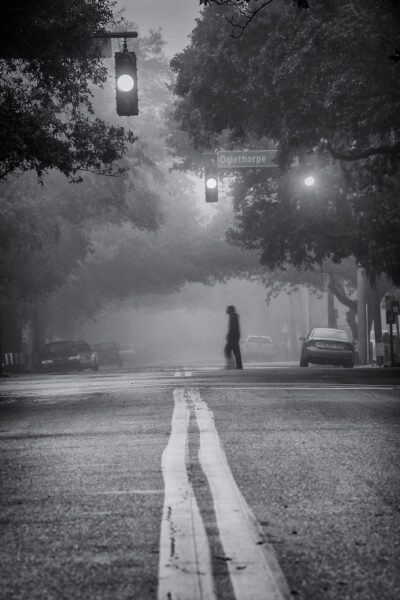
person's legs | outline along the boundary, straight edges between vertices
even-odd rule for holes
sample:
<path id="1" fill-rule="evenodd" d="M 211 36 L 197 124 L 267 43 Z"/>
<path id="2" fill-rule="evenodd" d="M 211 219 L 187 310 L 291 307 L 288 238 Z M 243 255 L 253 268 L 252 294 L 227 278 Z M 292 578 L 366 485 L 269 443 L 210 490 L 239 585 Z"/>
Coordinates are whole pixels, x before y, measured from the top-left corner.
<path id="1" fill-rule="evenodd" d="M 237 342 L 232 345 L 232 349 L 235 357 L 236 363 L 236 368 L 239 369 L 243 369 L 239 342 Z"/>
<path id="2" fill-rule="evenodd" d="M 226 368 L 231 368 L 232 352 L 232 346 L 228 340 L 224 348 L 224 352 L 225 358 Z"/>

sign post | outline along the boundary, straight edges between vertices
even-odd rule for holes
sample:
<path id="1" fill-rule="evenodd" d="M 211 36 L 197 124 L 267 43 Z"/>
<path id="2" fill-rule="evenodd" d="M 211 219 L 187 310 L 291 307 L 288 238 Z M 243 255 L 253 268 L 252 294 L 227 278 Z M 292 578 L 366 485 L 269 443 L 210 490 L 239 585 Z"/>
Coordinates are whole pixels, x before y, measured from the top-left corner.
<path id="1" fill-rule="evenodd" d="M 399 316 L 400 302 L 398 298 L 386 294 L 385 298 L 386 320 L 386 324 L 389 325 L 390 342 L 390 346 L 391 366 L 394 366 L 395 362 L 395 359 L 393 327 L 395 324 L 396 328 L 396 360 L 398 360 L 399 348 L 399 324 L 398 320 Z"/>

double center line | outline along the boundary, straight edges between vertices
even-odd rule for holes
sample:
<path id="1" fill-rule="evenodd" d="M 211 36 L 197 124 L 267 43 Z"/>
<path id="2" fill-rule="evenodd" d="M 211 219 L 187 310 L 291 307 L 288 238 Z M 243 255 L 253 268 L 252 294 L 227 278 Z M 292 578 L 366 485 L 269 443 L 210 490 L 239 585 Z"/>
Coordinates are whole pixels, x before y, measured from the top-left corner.
<path id="1" fill-rule="evenodd" d="M 272 549 L 266 541 L 255 517 L 236 484 L 230 469 L 215 426 L 213 414 L 195 388 L 173 390 L 175 403 L 171 426 L 171 434 L 163 455 L 162 462 L 165 490 L 160 545 L 158 600 L 216 600 L 209 543 L 196 498 L 187 470 L 187 461 L 189 438 L 189 423 L 192 415 L 196 420 L 200 435 L 200 443 L 198 457 L 199 463 L 208 482 L 213 501 L 216 522 L 220 539 L 225 555 L 236 600 L 286 600 L 290 595 L 285 579 Z"/>

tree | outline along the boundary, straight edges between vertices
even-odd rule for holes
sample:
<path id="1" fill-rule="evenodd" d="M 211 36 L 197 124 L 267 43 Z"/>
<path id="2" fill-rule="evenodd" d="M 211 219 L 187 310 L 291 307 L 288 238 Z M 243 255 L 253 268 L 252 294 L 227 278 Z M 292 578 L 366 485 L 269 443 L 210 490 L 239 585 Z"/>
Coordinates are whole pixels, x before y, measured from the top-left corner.
<path id="1" fill-rule="evenodd" d="M 262 249 L 265 263 L 274 268 L 285 263 L 308 267 L 326 260 L 339 261 L 352 255 L 372 276 L 380 272 L 387 272 L 396 282 L 400 282 L 400 208 L 395 199 L 399 192 L 400 136 L 398 78 L 397 66 L 391 61 L 383 60 L 397 36 L 398 11 L 395 4 L 368 0 L 356 21 L 346 15 L 349 2 L 339 1 L 315 4 L 312 11 L 295 11 L 290 3 L 276 5 L 275 10 L 260 12 L 252 25 L 252 35 L 234 39 L 228 36 L 229 26 L 222 17 L 229 14 L 229 5 L 205 9 L 192 34 L 191 44 L 173 59 L 172 67 L 176 74 L 175 92 L 177 97 L 175 116 L 197 150 L 215 150 L 217 136 L 228 132 L 230 147 L 254 147 L 254 140 L 270 139 L 278 146 L 278 159 L 283 170 L 287 169 L 294 155 L 300 156 L 301 168 L 313 167 L 322 183 L 312 206 L 301 188 L 301 172 L 288 171 L 277 192 L 261 171 L 238 178 L 235 208 L 238 216 L 239 227 L 234 237 L 237 243 Z"/>
<path id="2" fill-rule="evenodd" d="M 220 6 L 227 6 L 231 8 L 231 13 L 227 20 L 232 27 L 231 37 L 238 39 L 243 35 L 247 28 L 260 12 L 274 3 L 277 4 L 274 0 L 200 0 L 200 5 L 209 6 L 213 4 Z M 309 4 L 308 0 L 285 0 L 296 4 L 301 9 L 308 8 Z"/>
<path id="3" fill-rule="evenodd" d="M 82 173 L 80 185 L 71 185 L 66 177 L 56 169 L 52 169 L 39 185 L 35 171 L 27 172 L 2 184 L 0 191 L 0 312 L 11 306 L 28 321 L 36 314 L 45 313 L 44 308 L 49 297 L 62 287 L 67 279 L 74 276 L 94 252 L 95 232 L 105 227 L 114 228 L 117 236 L 119 228 L 142 231 L 155 231 L 163 221 L 161 205 L 165 174 L 168 170 L 165 161 L 165 151 L 160 139 L 160 131 L 154 131 L 155 106 L 143 98 L 155 98 L 160 106 L 170 96 L 167 88 L 168 60 L 162 56 L 163 43 L 159 32 L 152 32 L 140 39 L 140 73 L 143 101 L 137 123 L 138 138 L 137 143 L 129 145 L 123 158 L 118 161 L 121 172 L 118 177 L 101 177 L 91 172 Z M 115 92 L 113 82 L 109 82 L 101 92 L 93 90 L 92 105 L 98 117 L 113 124 L 119 122 L 115 112 Z"/>
<path id="4" fill-rule="evenodd" d="M 27 0 L 16 0 L 5 8 L 0 29 L 0 180 L 28 170 L 34 170 L 40 178 L 46 171 L 55 168 L 73 181 L 80 181 L 80 173 L 85 170 L 110 176 L 121 171 L 118 164 L 128 145 L 134 141 L 134 135 L 120 126 L 110 124 L 95 116 L 92 104 L 93 86 L 103 86 L 107 78 L 107 71 L 100 59 L 95 57 L 91 50 L 92 36 L 115 26 L 116 22 L 113 12 L 114 4 L 113 0 L 76 0 L 66 3 L 61 0 L 40 0 L 32 3 Z"/>

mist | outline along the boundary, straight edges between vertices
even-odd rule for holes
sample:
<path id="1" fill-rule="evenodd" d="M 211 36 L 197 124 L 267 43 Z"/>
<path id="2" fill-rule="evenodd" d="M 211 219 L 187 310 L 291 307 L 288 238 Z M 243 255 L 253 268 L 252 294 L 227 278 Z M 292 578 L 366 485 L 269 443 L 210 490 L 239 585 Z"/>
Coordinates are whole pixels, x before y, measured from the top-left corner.
<path id="1" fill-rule="evenodd" d="M 272 338 L 274 346 L 274 361 L 297 361 L 300 344 L 299 337 L 306 334 L 312 326 L 325 325 L 326 305 L 326 294 L 310 294 L 305 287 L 291 293 L 284 291 L 267 303 L 265 287 L 260 282 L 235 279 L 213 285 L 192 284 L 185 286 L 181 292 L 164 296 L 148 296 L 141 308 L 130 307 L 128 303 L 118 307 L 111 305 L 104 310 L 93 323 L 85 324 L 79 334 L 93 344 L 103 341 L 116 341 L 122 345 L 130 345 L 135 351 L 134 363 L 138 366 L 155 366 L 177 363 L 186 365 L 202 363 L 206 365 L 223 363 L 223 350 L 227 329 L 226 305 L 234 304 L 240 317 L 242 344 L 248 335 L 266 335 Z M 345 328 L 343 311 L 339 309 L 341 323 Z"/>

